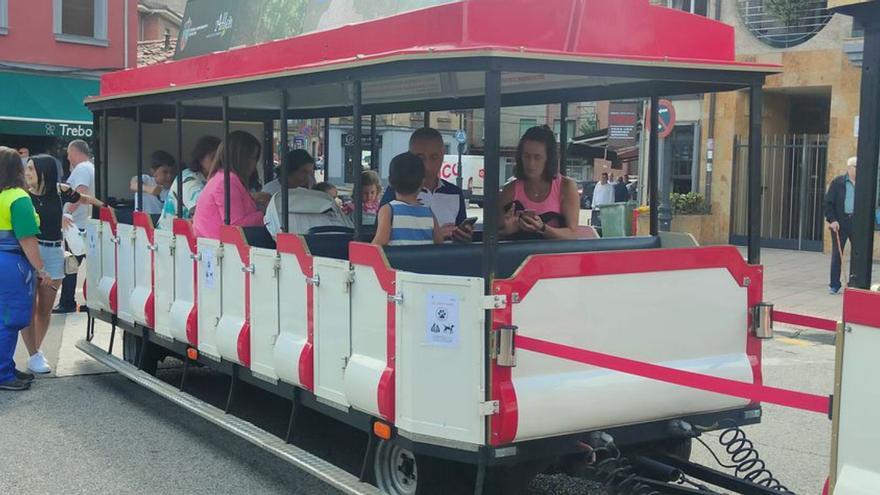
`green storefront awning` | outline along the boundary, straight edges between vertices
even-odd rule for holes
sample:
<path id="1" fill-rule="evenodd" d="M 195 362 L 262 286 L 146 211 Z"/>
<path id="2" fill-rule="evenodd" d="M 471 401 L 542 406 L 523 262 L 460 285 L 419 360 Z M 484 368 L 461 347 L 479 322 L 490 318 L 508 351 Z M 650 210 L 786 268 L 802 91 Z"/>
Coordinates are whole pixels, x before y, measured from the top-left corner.
<path id="1" fill-rule="evenodd" d="M 0 134 L 8 134 L 38 136 L 50 136 L 68 138 L 88 138 L 92 136 L 92 114 L 83 104 L 84 98 L 99 93 L 99 81 L 66 77 L 8 72 L 0 72 Z"/>

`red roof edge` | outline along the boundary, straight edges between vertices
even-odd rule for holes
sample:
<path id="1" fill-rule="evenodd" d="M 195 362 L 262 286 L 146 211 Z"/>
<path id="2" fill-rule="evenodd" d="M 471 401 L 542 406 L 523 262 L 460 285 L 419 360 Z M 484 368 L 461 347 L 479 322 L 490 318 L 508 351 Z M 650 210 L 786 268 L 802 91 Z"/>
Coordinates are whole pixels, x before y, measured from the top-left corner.
<path id="1" fill-rule="evenodd" d="M 650 5 L 647 0 L 463 0 L 380 19 L 241 48 L 106 74 L 101 79 L 101 97 L 121 96 L 259 76 L 361 60 L 425 52 L 453 52 L 487 50 L 594 57 L 628 61 L 673 61 L 681 63 L 727 65 L 734 67 L 772 67 L 740 63 L 735 60 L 733 27 L 709 19 L 664 7 Z"/>

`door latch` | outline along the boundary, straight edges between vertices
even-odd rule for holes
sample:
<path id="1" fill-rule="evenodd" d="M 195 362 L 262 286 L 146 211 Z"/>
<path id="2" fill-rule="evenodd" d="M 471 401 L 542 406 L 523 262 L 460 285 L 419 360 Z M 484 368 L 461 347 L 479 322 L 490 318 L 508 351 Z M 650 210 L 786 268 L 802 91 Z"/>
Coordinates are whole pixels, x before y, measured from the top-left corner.
<path id="1" fill-rule="evenodd" d="M 490 334 L 490 357 L 495 360 L 497 365 L 503 367 L 516 367 L 515 338 L 518 327 L 514 326 L 507 327 L 502 327 Z"/>

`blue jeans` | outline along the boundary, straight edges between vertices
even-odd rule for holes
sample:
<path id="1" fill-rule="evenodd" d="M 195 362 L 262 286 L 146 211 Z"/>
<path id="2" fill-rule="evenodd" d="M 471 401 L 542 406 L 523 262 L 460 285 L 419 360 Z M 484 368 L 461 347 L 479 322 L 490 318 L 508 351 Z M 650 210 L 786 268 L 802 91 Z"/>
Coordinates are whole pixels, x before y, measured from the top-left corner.
<path id="1" fill-rule="evenodd" d="M 23 255 L 0 251 L 0 272 L 8 275 L 0 286 L 0 384 L 14 378 L 14 363 L 13 359 L 19 331 L 30 324 L 33 305 L 36 277 L 30 264 Z"/>

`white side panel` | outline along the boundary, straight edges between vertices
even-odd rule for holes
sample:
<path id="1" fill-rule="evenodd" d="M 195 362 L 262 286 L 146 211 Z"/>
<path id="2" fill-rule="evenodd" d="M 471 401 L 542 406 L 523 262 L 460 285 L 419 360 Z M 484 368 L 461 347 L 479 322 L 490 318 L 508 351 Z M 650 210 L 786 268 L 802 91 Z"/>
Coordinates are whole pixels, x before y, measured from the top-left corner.
<path id="1" fill-rule="evenodd" d="M 473 444 L 483 444 L 485 440 L 485 416 L 480 415 L 480 404 L 485 400 L 484 375 L 484 312 L 481 308 L 482 279 L 461 277 L 435 276 L 397 272 L 397 288 L 404 301 L 396 306 L 396 425 L 402 431 Z"/>
<path id="2" fill-rule="evenodd" d="M 246 292 L 245 287 L 246 273 L 241 269 L 245 266 L 235 245 L 223 245 L 223 256 L 219 263 L 222 281 L 221 302 L 221 315 L 216 330 L 216 345 L 221 357 L 227 360 L 241 364 L 238 351 L 238 343 L 246 321 Z"/>
<path id="3" fill-rule="evenodd" d="M 513 321 L 520 335 L 612 355 L 752 383 L 753 376 L 746 350 L 747 330 L 747 290 L 738 285 L 726 269 L 689 270 L 541 280 L 513 310 Z M 517 364 L 512 373 L 518 408 L 517 441 L 675 417 L 687 414 L 714 411 L 748 405 L 747 400 L 676 386 L 518 349 Z"/>
<path id="4" fill-rule="evenodd" d="M 379 417 L 378 398 L 378 384 L 387 364 L 387 295 L 380 285 L 372 267 L 353 265 L 355 282 L 352 286 L 351 299 L 351 342 L 352 354 L 345 373 L 345 392 L 348 400 L 354 408 Z"/>
<path id="5" fill-rule="evenodd" d="M 98 292 L 97 297 L 100 298 L 100 303 L 106 311 L 111 311 L 110 296 L 116 281 L 116 273 L 117 239 L 114 235 L 109 222 L 101 222 L 101 228 L 99 232 L 100 251 L 101 277 L 98 287 Z"/>
<path id="6" fill-rule="evenodd" d="M 102 258 L 103 244 L 102 246 L 103 227 L 100 221 L 95 219 L 90 219 L 86 228 L 86 245 L 87 253 L 86 270 L 86 304 L 90 308 L 107 311 L 109 307 L 101 296 L 100 285 L 103 265 Z"/>
<path id="7" fill-rule="evenodd" d="M 170 333 L 175 339 L 181 342 L 189 342 L 186 329 L 188 319 L 195 305 L 194 272 L 197 268 L 198 262 L 192 258 L 196 254 L 191 251 L 189 242 L 186 236 L 175 235 L 174 265 L 175 269 L 173 300 L 169 316 Z"/>
<path id="8" fill-rule="evenodd" d="M 315 328 L 314 332 L 315 352 L 315 393 L 319 397 L 345 407 L 349 406 L 344 389 L 344 374 L 351 352 L 349 282 L 351 276 L 348 261 L 315 257 L 314 262 L 315 272 L 321 282 L 315 289 Z"/>
<path id="9" fill-rule="evenodd" d="M 850 323 L 845 338 L 841 369 L 840 409 L 838 423 L 837 476 L 833 494 L 838 495 L 869 495 L 880 493 L 880 458 L 877 454 L 877 446 L 880 441 L 880 430 L 877 426 L 877 412 L 880 408 L 880 392 L 873 378 L 880 376 L 880 360 L 876 359 L 880 351 L 880 329 Z M 880 296 L 875 298 L 880 302 Z"/>
<path id="10" fill-rule="evenodd" d="M 173 234 L 169 231 L 157 229 L 154 233 L 154 237 L 156 244 L 154 271 L 153 275 L 154 279 L 155 329 L 157 333 L 170 338 L 176 338 L 171 331 L 171 324 L 170 313 L 174 297 L 174 287 L 176 274 L 175 267 L 175 258 L 176 244 Z"/>
<path id="11" fill-rule="evenodd" d="M 135 264 L 134 241 L 134 226 L 121 223 L 117 225 L 117 232 L 119 239 L 117 254 L 118 260 L 117 286 L 118 296 L 118 315 L 120 320 L 130 323 L 135 323 L 134 315 L 132 311 L 130 298 L 134 289 Z"/>
<path id="12" fill-rule="evenodd" d="M 251 325 L 251 370 L 273 380 L 278 378 L 275 371 L 273 354 L 276 341 L 279 331 L 279 293 L 278 274 L 276 270 L 277 254 L 274 250 L 251 248 L 251 260 L 254 270 L 250 275 L 251 293 L 250 321 Z"/>
<path id="13" fill-rule="evenodd" d="M 279 334 L 275 344 L 273 353 L 274 369 L 277 375 L 281 380 L 296 385 L 302 385 L 302 380 L 299 373 L 299 364 L 302 353 L 306 347 L 308 338 L 307 291 L 306 279 L 296 257 L 292 254 L 280 253 L 279 284 L 281 288 L 280 292 L 279 315 Z"/>
<path id="14" fill-rule="evenodd" d="M 152 281 L 153 264 L 151 246 L 145 228 L 135 227 L 134 258 L 134 283 L 130 299 L 130 308 L 135 322 L 145 326 L 149 324 L 146 320 L 146 303 L 152 291 Z"/>
<path id="15" fill-rule="evenodd" d="M 199 238 L 197 242 L 199 260 L 198 261 L 198 319 L 199 331 L 198 348 L 200 352 L 219 361 L 220 356 L 216 342 L 216 330 L 221 314 L 221 299 L 222 273 L 219 266 L 219 258 L 222 258 L 219 240 Z"/>

